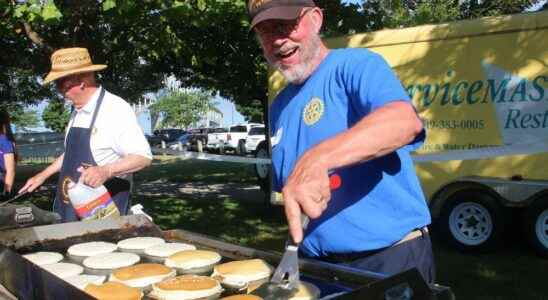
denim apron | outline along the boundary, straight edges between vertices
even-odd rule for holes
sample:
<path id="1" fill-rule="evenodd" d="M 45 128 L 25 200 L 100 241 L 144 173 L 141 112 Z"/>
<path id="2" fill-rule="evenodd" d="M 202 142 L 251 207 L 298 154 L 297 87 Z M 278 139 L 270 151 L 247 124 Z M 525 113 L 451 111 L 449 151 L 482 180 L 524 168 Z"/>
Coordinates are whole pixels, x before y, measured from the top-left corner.
<path id="1" fill-rule="evenodd" d="M 79 219 L 68 197 L 68 184 L 70 181 L 77 182 L 81 174 L 77 169 L 82 166 L 86 165 L 97 166 L 92 154 L 90 146 L 90 140 L 91 136 L 96 130 L 94 126 L 96 118 L 105 94 L 105 89 L 102 87 L 92 118 L 89 128 L 70 127 L 67 137 L 64 157 L 58 181 L 56 196 L 54 201 L 53 210 L 61 215 L 61 222 L 67 222 L 78 221 Z M 129 201 L 130 181 L 115 177 L 106 181 L 103 185 L 106 187 L 119 210 L 121 215 L 126 215 L 129 207 Z"/>

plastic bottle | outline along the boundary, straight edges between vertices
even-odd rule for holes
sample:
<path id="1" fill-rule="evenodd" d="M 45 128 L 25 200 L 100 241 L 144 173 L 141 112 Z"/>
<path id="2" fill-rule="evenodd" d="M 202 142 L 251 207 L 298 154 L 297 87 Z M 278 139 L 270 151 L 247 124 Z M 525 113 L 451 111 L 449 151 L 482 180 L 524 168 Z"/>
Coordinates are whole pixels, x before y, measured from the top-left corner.
<path id="1" fill-rule="evenodd" d="M 68 186 L 68 194 L 70 201 L 74 208 L 77 214 L 81 220 L 91 220 L 102 219 L 120 216 L 120 213 L 113 200 L 108 190 L 102 185 L 96 188 L 90 187 L 79 181 L 78 183 L 70 182 Z"/>

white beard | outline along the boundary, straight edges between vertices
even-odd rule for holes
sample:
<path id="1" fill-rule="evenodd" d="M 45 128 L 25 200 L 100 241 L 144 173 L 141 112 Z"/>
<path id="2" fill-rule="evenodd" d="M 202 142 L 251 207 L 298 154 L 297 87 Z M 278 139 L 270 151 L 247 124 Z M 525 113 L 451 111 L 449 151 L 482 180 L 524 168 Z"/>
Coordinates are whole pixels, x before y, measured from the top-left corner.
<path id="1" fill-rule="evenodd" d="M 287 81 L 293 84 L 301 84 L 311 75 L 314 70 L 315 65 L 312 64 L 315 58 L 317 58 L 320 54 L 320 50 L 321 40 L 319 36 L 315 35 L 310 39 L 310 41 L 307 45 L 303 44 L 301 48 L 302 54 L 302 61 L 300 64 L 284 68 L 279 61 L 271 65 L 275 68 L 280 71 L 286 80 Z"/>

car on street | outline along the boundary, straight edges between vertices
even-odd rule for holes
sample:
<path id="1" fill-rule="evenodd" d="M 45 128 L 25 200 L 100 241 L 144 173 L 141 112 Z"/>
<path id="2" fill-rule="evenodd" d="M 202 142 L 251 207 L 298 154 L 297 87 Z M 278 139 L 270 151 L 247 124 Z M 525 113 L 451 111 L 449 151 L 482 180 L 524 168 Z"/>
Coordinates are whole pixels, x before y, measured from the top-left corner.
<path id="1" fill-rule="evenodd" d="M 171 128 L 169 129 L 159 129 L 154 131 L 154 135 L 160 137 L 161 141 L 163 141 L 166 143 L 171 143 L 176 141 L 179 137 L 187 132 L 186 130 L 180 129 Z"/>
<path id="2" fill-rule="evenodd" d="M 246 139 L 250 130 L 255 127 L 265 126 L 259 123 L 247 123 L 245 124 L 241 124 L 235 125 L 230 127 L 229 132 L 227 135 L 227 140 L 224 145 L 225 150 L 233 150 L 236 154 L 243 155 L 247 152 L 246 147 Z"/>
<path id="3" fill-rule="evenodd" d="M 265 134 L 265 127 L 263 126 L 259 126 L 257 127 L 253 127 L 251 128 L 245 141 L 245 149 L 246 153 L 253 153 L 256 151 L 258 144 L 266 139 Z"/>

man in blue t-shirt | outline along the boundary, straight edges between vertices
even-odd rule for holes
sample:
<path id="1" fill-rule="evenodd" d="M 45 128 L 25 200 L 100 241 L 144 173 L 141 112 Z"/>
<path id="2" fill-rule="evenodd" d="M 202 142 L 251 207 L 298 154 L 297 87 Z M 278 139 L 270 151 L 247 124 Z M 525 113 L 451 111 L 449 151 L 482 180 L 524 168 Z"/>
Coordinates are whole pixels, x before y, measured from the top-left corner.
<path id="1" fill-rule="evenodd" d="M 301 252 L 306 256 L 391 275 L 416 267 L 428 282 L 434 281 L 434 264 L 430 240 L 426 226 L 431 222 L 429 211 L 413 167 L 410 152 L 424 141 L 425 135 L 421 122 L 401 84 L 382 57 L 365 49 L 349 49 L 329 50 L 322 42 L 319 34 L 323 20 L 322 10 L 311 0 L 250 0 L 248 6 L 251 22 L 268 63 L 281 72 L 289 84 L 277 97 L 271 107 L 272 160 L 274 173 L 273 186 L 275 190 L 282 191 L 290 232 L 295 242 L 301 242 Z M 312 219 L 303 236 L 300 219 L 301 211 Z M 330 177 L 337 174 L 342 183 L 338 189 L 330 191 Z"/>

